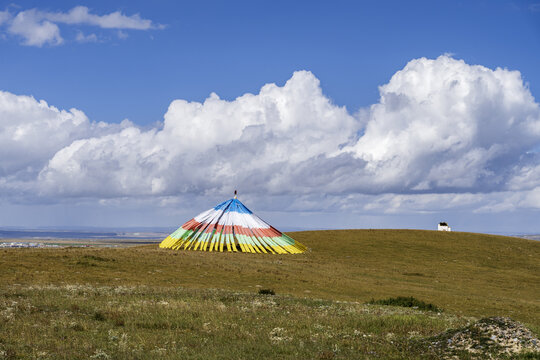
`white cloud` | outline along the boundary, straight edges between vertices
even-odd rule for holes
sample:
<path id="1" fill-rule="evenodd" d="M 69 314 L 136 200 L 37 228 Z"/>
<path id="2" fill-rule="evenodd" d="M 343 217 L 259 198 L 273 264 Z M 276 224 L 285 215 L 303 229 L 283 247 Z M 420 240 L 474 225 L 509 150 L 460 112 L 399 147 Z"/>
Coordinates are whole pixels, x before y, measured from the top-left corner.
<path id="1" fill-rule="evenodd" d="M 394 75 L 389 83 L 380 87 L 381 98 L 379 103 L 372 106 L 367 116 L 365 133 L 357 143 L 342 150 L 367 162 L 366 171 L 376 184 L 392 191 L 491 191 L 505 188 L 512 167 L 518 166 L 524 154 L 540 142 L 540 110 L 518 72 L 499 68 L 493 71 L 482 66 L 473 66 L 446 56 L 433 60 L 423 58 L 411 61 L 405 68 Z"/>
<path id="2" fill-rule="evenodd" d="M 138 194 L 143 195 L 165 195 L 188 192 L 202 193 L 232 188 L 237 184 L 244 183 L 246 187 L 256 187 L 256 180 L 265 179 L 265 188 L 272 188 L 273 176 L 279 178 L 280 168 L 297 164 L 319 155 L 338 151 L 340 145 L 350 140 L 352 135 L 358 130 L 356 122 L 345 109 L 333 105 L 322 93 L 317 79 L 310 72 L 297 72 L 282 88 L 272 84 L 265 85 L 258 95 L 247 94 L 231 102 L 219 99 L 214 93 L 203 103 L 174 100 L 166 113 L 163 129 L 143 132 L 135 127 L 124 129 L 121 133 L 76 142 L 58 152 L 51 160 L 40 176 L 41 181 L 50 189 L 60 190 L 67 194 L 78 195 L 88 191 L 81 183 L 91 182 L 90 186 L 103 196 Z"/>
<path id="3" fill-rule="evenodd" d="M 98 39 L 97 35 L 93 33 L 86 35 L 83 32 L 79 31 L 78 31 L 75 39 L 76 41 L 81 43 L 92 42 L 97 42 L 98 40 Z"/>
<path id="4" fill-rule="evenodd" d="M 11 34 L 22 36 L 24 45 L 35 46 L 41 46 L 47 43 L 51 45 L 58 45 L 63 42 L 63 38 L 61 37 L 59 27 L 55 24 L 47 20 L 43 19 L 40 13 L 34 9 L 31 10 L 19 12 L 10 23 L 8 30 Z"/>
<path id="5" fill-rule="evenodd" d="M 8 92 L 0 91 L 0 155 L 0 182 L 2 182 L 12 190 L 17 184 L 26 183 L 35 188 L 35 179 L 46 163 L 61 149 L 73 143 L 73 141 L 95 135 L 100 136 L 112 131 L 118 131 L 119 125 L 114 125 L 90 122 L 85 114 L 81 111 L 73 108 L 69 110 L 60 110 L 42 100 L 37 102 L 33 97 L 15 95 Z"/>
<path id="6" fill-rule="evenodd" d="M 133 197 L 169 200 L 178 196 L 226 196 L 238 187 L 244 197 L 263 198 L 261 207 L 312 211 L 324 209 L 393 213 L 430 211 L 467 208 L 479 211 L 508 211 L 521 208 L 540 208 L 540 158 L 532 150 L 540 144 L 540 110 L 518 72 L 470 65 L 447 56 L 434 59 L 414 59 L 380 88 L 381 100 L 356 117 L 331 102 L 322 92 L 319 81 L 311 72 L 297 71 L 284 86 L 265 84 L 258 94 L 245 94 L 232 101 L 223 100 L 213 93 L 203 103 L 174 100 L 166 112 L 162 126 L 145 131 L 128 122 L 118 126 L 92 123 L 79 110 L 61 111 L 31 98 L 4 93 L 4 101 L 0 103 L 0 139 L 11 156 L 1 158 L 0 193 L 17 189 L 21 193 L 49 198 L 78 197 L 102 199 L 107 198 Z"/>
<path id="7" fill-rule="evenodd" d="M 1 25 L 11 19 L 11 14 L 6 10 L 4 11 L 0 11 L 0 25 Z"/>
<path id="8" fill-rule="evenodd" d="M 125 32 L 121 30 L 118 30 L 117 33 L 118 38 L 121 39 L 127 39 L 129 37 L 128 33 Z"/>
<path id="9" fill-rule="evenodd" d="M 65 13 L 59 12 L 53 13 L 51 12 L 43 13 L 43 17 L 48 20 L 61 23 L 70 24 L 84 24 L 97 26 L 101 28 L 112 29 L 129 29 L 146 30 L 154 28 L 161 28 L 164 26 L 153 24 L 151 20 L 141 18 L 139 14 L 127 16 L 118 11 L 108 14 L 100 16 L 99 15 L 91 14 L 88 8 L 84 6 L 78 6 Z"/>
<path id="10" fill-rule="evenodd" d="M 516 191 L 519 190 L 529 190 L 534 188 L 540 185 L 540 159 L 538 154 L 528 154 L 523 157 L 527 159 L 522 166 L 518 165 L 514 167 L 511 172 L 511 176 L 508 182 L 508 189 Z"/>
<path id="11" fill-rule="evenodd" d="M 85 25 L 96 26 L 103 29 L 118 29 L 120 34 L 120 29 L 129 30 L 138 30 L 163 29 L 164 25 L 154 24 L 151 20 L 141 18 L 139 14 L 129 16 L 125 15 L 118 11 L 103 15 L 92 14 L 88 8 L 83 6 L 77 6 L 67 12 L 47 12 L 36 9 L 25 10 L 20 12 L 13 18 L 8 11 L 0 12 L 0 27 L 3 23 L 7 24 L 7 29 L 8 33 L 22 37 L 24 45 L 35 46 L 39 47 L 46 44 L 53 45 L 59 45 L 64 42 L 57 24 L 78 25 Z M 75 41 L 82 42 L 97 41 L 97 37 L 94 33 L 85 37 L 79 30 Z M 128 33 L 122 32 L 124 36 Z"/>

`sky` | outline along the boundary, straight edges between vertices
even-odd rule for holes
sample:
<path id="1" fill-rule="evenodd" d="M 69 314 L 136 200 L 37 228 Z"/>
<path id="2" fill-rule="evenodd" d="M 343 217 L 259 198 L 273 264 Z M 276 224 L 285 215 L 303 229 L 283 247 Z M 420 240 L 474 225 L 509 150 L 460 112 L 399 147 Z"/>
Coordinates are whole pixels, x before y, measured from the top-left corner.
<path id="1" fill-rule="evenodd" d="M 91 1 L 0 1 L 0 227 L 177 227 L 198 213 L 230 198 L 236 188 L 241 201 L 268 222 L 281 229 L 352 228 L 406 228 L 435 229 L 438 221 L 447 221 L 455 230 L 508 233 L 540 233 L 540 106 L 540 1 L 467 1 Z"/>

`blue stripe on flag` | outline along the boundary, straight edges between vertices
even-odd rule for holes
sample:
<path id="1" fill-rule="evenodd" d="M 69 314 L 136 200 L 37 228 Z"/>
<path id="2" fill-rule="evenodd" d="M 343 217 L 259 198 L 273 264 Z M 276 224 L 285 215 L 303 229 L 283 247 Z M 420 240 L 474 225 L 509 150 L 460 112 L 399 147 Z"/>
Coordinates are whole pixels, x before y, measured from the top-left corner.
<path id="1" fill-rule="evenodd" d="M 233 211 L 240 213 L 244 213 L 251 214 L 253 213 L 243 204 L 238 200 L 236 199 L 232 199 L 225 201 L 215 207 L 214 210 L 223 210 L 224 212 Z"/>
<path id="2" fill-rule="evenodd" d="M 231 202 L 234 199 L 230 199 L 230 200 L 225 201 L 221 203 L 214 208 L 214 210 L 225 210 Z"/>

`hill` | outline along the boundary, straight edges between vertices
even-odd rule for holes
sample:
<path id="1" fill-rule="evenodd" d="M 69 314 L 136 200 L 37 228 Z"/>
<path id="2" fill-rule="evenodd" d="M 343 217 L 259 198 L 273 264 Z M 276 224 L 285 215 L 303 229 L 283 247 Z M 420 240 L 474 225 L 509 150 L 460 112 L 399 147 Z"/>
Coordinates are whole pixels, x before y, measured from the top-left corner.
<path id="1" fill-rule="evenodd" d="M 274 338 L 301 337 L 297 330 L 287 329 L 287 318 L 296 319 L 300 327 L 331 326 L 331 336 L 338 336 L 340 326 L 363 332 L 367 329 L 376 335 L 396 334 L 399 338 L 415 331 L 422 336 L 432 335 L 453 326 L 465 326 L 471 319 L 490 316 L 507 316 L 524 323 L 537 333 L 540 328 L 540 243 L 524 239 L 469 233 L 404 230 L 340 230 L 297 232 L 288 234 L 310 248 L 309 252 L 299 255 L 269 255 L 261 254 L 189 252 L 160 249 L 153 245 L 118 248 L 3 249 L 0 263 L 0 287 L 5 305 L 11 301 L 28 302 L 29 306 L 48 308 L 83 314 L 82 333 L 92 327 L 89 321 L 110 325 L 115 332 L 115 320 L 123 326 L 147 332 L 154 327 L 171 337 L 185 335 L 184 327 L 165 321 L 168 315 L 182 317 L 180 310 L 196 311 L 198 317 L 192 319 L 192 331 L 204 331 L 203 324 L 219 316 L 220 303 L 240 311 L 246 307 L 250 309 L 258 302 L 262 304 L 252 311 L 270 322 L 262 328 L 269 333 L 275 329 Z M 361 305 L 369 300 L 410 295 L 444 309 L 439 315 L 413 310 L 386 310 L 385 306 Z M 182 303 L 181 309 L 161 312 L 158 320 L 145 317 L 135 319 L 118 313 L 117 305 L 128 312 L 141 301 L 146 301 L 152 315 L 158 307 L 157 301 Z M 271 289 L 278 295 L 271 302 L 283 304 L 275 309 L 256 293 L 261 289 Z M 339 353 L 331 349 L 332 343 L 328 337 L 317 351 L 328 358 Z M 317 309 L 321 306 L 331 313 L 341 311 L 343 319 L 321 318 Z M 403 351 L 415 351 L 406 346 L 385 353 L 390 358 L 403 358 Z M 309 318 L 303 320 L 290 313 L 302 310 Z M 293 356 L 289 351 L 299 346 L 290 344 L 282 357 Z M 383 348 L 391 350 L 390 340 L 383 338 Z M 371 318 L 367 314 L 371 311 L 387 315 Z M 12 342 L 0 334 L 0 344 Z M 266 335 L 266 345 L 271 346 L 273 341 Z M 84 303 L 88 293 L 93 302 Z M 308 347 L 306 354 L 312 354 L 314 347 Z M 116 295 L 126 292 L 124 298 Z M 389 315 L 393 320 L 383 321 Z M 344 346 L 340 339 L 337 346 Z"/>

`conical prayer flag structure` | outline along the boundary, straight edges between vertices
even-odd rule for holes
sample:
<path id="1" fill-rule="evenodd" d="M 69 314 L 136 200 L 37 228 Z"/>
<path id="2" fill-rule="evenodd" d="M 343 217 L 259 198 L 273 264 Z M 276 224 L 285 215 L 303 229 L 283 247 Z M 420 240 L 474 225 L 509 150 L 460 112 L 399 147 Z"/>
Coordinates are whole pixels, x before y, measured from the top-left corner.
<path id="1" fill-rule="evenodd" d="M 161 242 L 159 246 L 163 248 L 208 251 L 229 251 L 238 252 L 290 254 L 305 252 L 306 247 L 285 234 L 277 230 L 265 222 L 253 213 L 239 201 L 236 196 L 232 199 L 228 200 L 198 215 L 187 222 Z"/>

